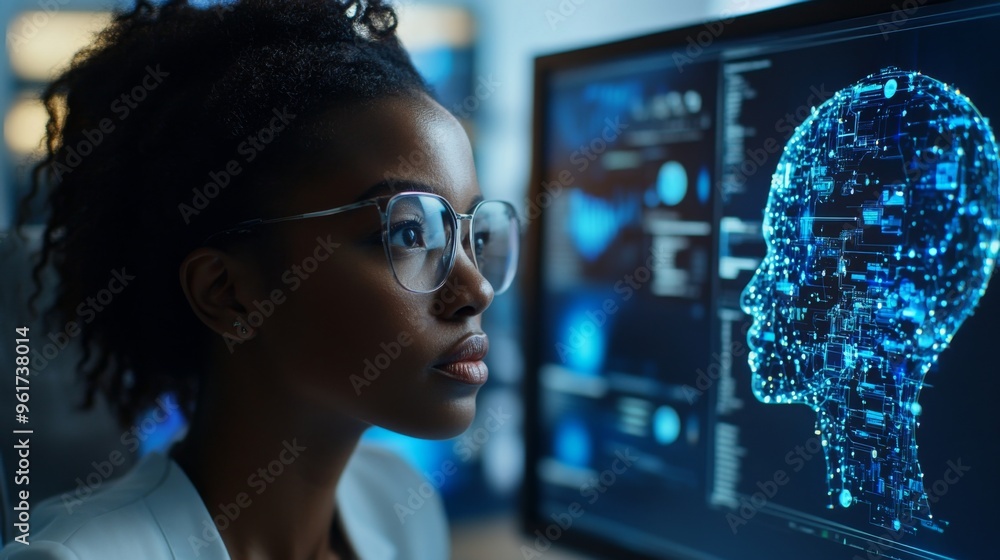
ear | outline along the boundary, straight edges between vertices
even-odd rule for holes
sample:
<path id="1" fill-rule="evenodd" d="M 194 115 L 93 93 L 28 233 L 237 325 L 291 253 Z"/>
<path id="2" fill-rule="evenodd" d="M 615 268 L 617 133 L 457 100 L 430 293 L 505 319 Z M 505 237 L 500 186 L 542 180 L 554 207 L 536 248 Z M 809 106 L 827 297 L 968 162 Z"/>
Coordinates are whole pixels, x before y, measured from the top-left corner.
<path id="1" fill-rule="evenodd" d="M 233 255 L 216 249 L 201 247 L 186 255 L 179 268 L 179 279 L 186 298 L 193 312 L 207 326 L 221 336 L 229 335 L 245 341 L 255 335 L 254 329 L 248 324 L 246 306 L 243 300 L 250 301 L 254 274 L 246 265 Z M 241 325 L 234 325 L 237 320 Z"/>

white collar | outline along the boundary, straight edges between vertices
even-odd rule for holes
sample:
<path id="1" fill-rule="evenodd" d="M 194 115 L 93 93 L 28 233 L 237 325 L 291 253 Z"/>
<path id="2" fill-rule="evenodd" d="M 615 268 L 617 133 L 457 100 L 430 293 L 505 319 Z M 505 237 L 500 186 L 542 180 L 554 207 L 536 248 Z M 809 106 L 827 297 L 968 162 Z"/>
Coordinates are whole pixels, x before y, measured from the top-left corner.
<path id="1" fill-rule="evenodd" d="M 157 488 L 146 496 L 150 512 L 156 519 L 170 548 L 178 558 L 196 557 L 200 560 L 231 560 L 211 515 L 193 484 L 176 462 L 160 453 L 153 453 L 142 459 L 135 469 L 137 475 L 121 480 L 127 484 L 156 484 Z M 392 558 L 396 556 L 396 546 L 387 536 L 381 526 L 385 516 L 365 491 L 364 468 L 356 462 L 356 453 L 349 461 L 338 484 L 332 505 L 338 508 L 339 518 L 349 543 L 359 559 L 364 560 Z M 176 506 L 190 503 L 188 508 Z M 160 479 L 159 485 L 154 481 L 154 477 Z"/>
<path id="2" fill-rule="evenodd" d="M 348 540 L 360 560 L 396 558 L 396 546 L 379 527 L 385 516 L 380 514 L 379 505 L 372 503 L 371 497 L 366 495 L 364 490 L 368 485 L 363 483 L 364 470 L 361 465 L 353 466 L 357 464 L 358 453 L 354 453 L 346 466 L 336 489 L 335 500 L 341 522 Z"/>

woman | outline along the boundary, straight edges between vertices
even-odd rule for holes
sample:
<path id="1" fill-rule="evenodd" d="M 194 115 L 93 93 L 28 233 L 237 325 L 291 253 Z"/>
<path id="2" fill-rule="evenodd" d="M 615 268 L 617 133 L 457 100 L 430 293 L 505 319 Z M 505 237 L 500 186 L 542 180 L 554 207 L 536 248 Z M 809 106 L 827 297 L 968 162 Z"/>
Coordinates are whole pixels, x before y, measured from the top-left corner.
<path id="1" fill-rule="evenodd" d="M 415 508 L 398 506 L 424 481 L 396 457 L 357 444 L 366 428 L 375 425 L 417 437 L 448 438 L 465 430 L 474 418 L 476 393 L 486 378 L 487 337 L 481 330 L 481 314 L 513 278 L 518 246 L 516 217 L 509 203 L 482 201 L 468 140 L 459 122 L 435 101 L 394 35 L 395 14 L 380 1 L 244 0 L 206 11 L 175 0 L 157 8 L 141 0 L 131 12 L 120 15 L 43 95 L 50 114 L 46 159 L 37 167 L 37 188 L 48 187 L 51 211 L 42 252 L 59 273 L 57 312 L 73 317 L 78 303 L 108 284 L 110 274 L 129 279 L 111 303 L 81 322 L 81 339 L 91 351 L 79 364 L 87 379 L 87 402 L 104 395 L 127 427 L 164 392 L 173 392 L 191 421 L 187 437 L 169 453 L 145 458 L 119 481 L 71 508 L 55 501 L 35 508 L 30 546 L 8 546 L 1 558 L 186 558 L 213 559 L 446 558 L 449 544 L 441 506 L 435 497 Z"/>

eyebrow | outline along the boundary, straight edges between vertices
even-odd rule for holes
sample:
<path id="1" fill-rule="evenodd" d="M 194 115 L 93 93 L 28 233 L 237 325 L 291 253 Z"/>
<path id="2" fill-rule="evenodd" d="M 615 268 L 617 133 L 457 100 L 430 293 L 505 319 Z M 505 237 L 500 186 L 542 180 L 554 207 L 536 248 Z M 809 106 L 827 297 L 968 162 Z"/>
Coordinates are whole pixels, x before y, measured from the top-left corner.
<path id="1" fill-rule="evenodd" d="M 354 202 L 358 202 L 380 196 L 406 191 L 418 191 L 423 192 L 436 193 L 436 189 L 429 185 L 422 183 L 408 180 L 386 179 L 367 187 L 362 193 Z"/>
<path id="2" fill-rule="evenodd" d="M 358 202 L 376 197 L 394 194 L 399 192 L 412 191 L 431 193 L 443 196 L 438 189 L 430 185 L 416 181 L 401 179 L 385 179 L 366 188 L 362 193 L 354 202 Z M 471 211 L 478 204 L 483 200 L 483 195 L 477 194 L 473 199 L 471 204 L 466 213 Z"/>

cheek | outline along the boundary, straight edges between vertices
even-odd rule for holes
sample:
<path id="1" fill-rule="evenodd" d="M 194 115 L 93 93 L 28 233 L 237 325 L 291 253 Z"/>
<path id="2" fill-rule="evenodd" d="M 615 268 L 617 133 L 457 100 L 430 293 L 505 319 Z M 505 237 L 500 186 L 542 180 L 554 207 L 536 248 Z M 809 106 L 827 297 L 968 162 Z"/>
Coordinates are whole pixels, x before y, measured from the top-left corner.
<path id="1" fill-rule="evenodd" d="M 303 390 L 318 390 L 328 394 L 355 394 L 355 387 L 351 382 L 351 375 L 365 375 L 369 364 L 377 364 L 378 371 L 421 368 L 426 358 L 421 352 L 428 345 L 415 345 L 416 333 L 425 330 L 418 300 L 399 288 L 384 262 L 355 255 L 353 259 L 345 255 L 341 260 L 324 263 L 316 271 L 285 286 L 288 301 L 276 310 L 265 334 L 268 353 L 282 373 L 299 382 Z"/>
<path id="2" fill-rule="evenodd" d="M 475 414 L 475 388 L 455 385 L 428 369 L 438 354 L 451 343 L 454 335 L 433 313 L 435 296 L 408 292 L 399 287 L 381 253 L 375 256 L 344 251 L 340 259 L 323 263 L 316 271 L 282 286 L 287 300 L 276 308 L 251 344 L 256 344 L 262 366 L 272 378 L 281 380 L 273 389 L 283 393 L 303 415 L 312 410 L 342 415 L 418 437 L 452 437 L 467 428 Z"/>

